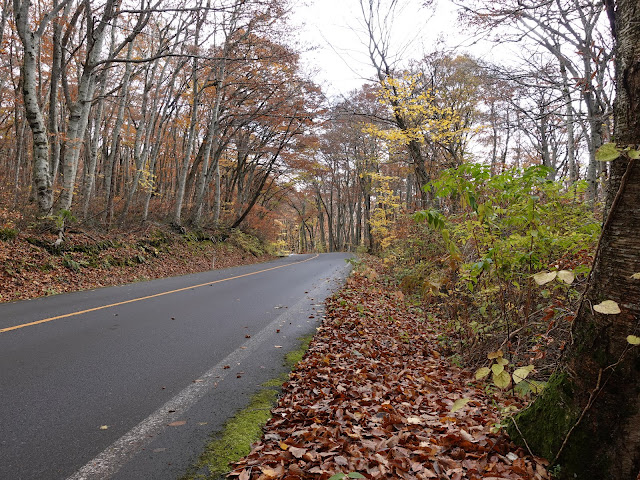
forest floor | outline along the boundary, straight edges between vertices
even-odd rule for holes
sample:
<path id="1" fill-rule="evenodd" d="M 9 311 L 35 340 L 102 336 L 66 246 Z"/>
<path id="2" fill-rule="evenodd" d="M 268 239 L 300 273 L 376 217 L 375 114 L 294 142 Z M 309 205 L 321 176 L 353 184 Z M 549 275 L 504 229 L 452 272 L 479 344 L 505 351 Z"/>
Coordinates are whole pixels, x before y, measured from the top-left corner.
<path id="1" fill-rule="evenodd" d="M 107 234 L 86 230 L 73 230 L 67 233 L 65 241 L 58 249 L 53 246 L 56 236 L 45 233 L 20 233 L 14 238 L 0 239 L 0 302 L 5 302 L 28 299 L 62 293 L 200 272 L 208 270 L 262 262 L 271 258 L 256 239 L 237 231 L 225 239 L 193 234 L 181 235 L 161 225 L 150 225 L 136 230 L 111 231 Z"/>
<path id="2" fill-rule="evenodd" d="M 354 271 L 346 286 L 327 302 L 327 314 L 306 355 L 290 375 L 260 441 L 254 445 L 250 454 L 236 463 L 229 478 L 242 480 L 299 479 L 338 480 L 343 478 L 394 479 L 548 479 L 547 462 L 514 445 L 499 427 L 505 416 L 524 405 L 521 399 L 474 379 L 472 373 L 453 364 L 440 353 L 437 338 L 442 326 L 428 318 L 422 307 L 394 287 L 379 263 L 370 259 Z"/>

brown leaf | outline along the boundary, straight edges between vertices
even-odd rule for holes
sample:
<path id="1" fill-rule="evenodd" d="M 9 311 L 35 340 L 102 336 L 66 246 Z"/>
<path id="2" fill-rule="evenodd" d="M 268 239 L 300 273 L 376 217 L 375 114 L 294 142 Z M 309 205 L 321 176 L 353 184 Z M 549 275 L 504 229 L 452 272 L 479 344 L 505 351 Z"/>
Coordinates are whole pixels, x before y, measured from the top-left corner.
<path id="1" fill-rule="evenodd" d="M 303 457 L 307 452 L 307 450 L 303 448 L 299 448 L 292 446 L 290 448 L 289 446 L 289 451 L 294 457 L 299 459 Z"/>

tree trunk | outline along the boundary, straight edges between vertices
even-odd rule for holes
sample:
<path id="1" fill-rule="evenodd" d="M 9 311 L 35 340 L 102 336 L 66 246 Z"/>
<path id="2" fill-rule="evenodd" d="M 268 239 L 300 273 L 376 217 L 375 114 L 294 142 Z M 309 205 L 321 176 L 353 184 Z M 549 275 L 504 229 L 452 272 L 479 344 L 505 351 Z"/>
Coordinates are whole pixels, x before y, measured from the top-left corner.
<path id="1" fill-rule="evenodd" d="M 542 395 L 527 409 L 517 416 L 509 430 L 514 438 L 519 438 L 518 429 L 535 452 L 557 461 L 561 468 L 559 478 L 602 479 L 636 479 L 640 469 L 640 347 L 627 343 L 627 335 L 640 336 L 640 281 L 631 277 L 640 271 L 640 208 L 637 200 L 640 196 L 640 163 L 623 156 L 613 162 L 610 189 L 616 192 L 604 225 L 588 287 L 574 323 L 574 341 L 569 351 L 566 371 L 553 376 Z M 616 77 L 615 137 L 619 146 L 637 148 L 640 138 L 640 8 L 636 0 L 618 0 L 615 23 L 617 34 Z M 604 300 L 616 301 L 622 313 L 605 315 L 594 311 L 593 307 Z"/>
<path id="2" fill-rule="evenodd" d="M 52 182 L 49 166 L 49 145 L 46 124 L 38 100 L 37 87 L 38 83 L 37 72 L 37 52 L 41 38 L 29 29 L 29 22 L 28 11 L 30 2 L 14 0 L 14 17 L 17 30 L 23 46 L 22 85 L 25 111 L 27 120 L 31 129 L 33 137 L 33 180 L 35 187 L 35 196 L 39 212 L 46 215 L 50 213 L 53 201 Z"/>
<path id="3" fill-rule="evenodd" d="M 85 135 L 95 88 L 95 73 L 96 63 L 100 57 L 107 25 L 113 20 L 116 0 L 108 0 L 105 5 L 103 14 L 97 26 L 93 26 L 94 18 L 87 18 L 87 28 L 89 40 L 89 44 L 83 70 L 79 81 L 76 101 L 71 105 L 65 144 L 65 151 L 62 165 L 64 177 L 59 204 L 61 210 L 70 210 L 72 205 L 79 157 Z"/>
<path id="4" fill-rule="evenodd" d="M 108 157 L 105 164 L 109 174 L 109 179 L 112 179 L 114 175 L 115 164 L 120 153 L 121 132 L 124 121 L 125 110 L 128 102 L 130 78 L 131 80 L 132 65 L 129 61 L 131 58 L 133 50 L 133 43 L 130 43 L 127 51 L 127 61 L 123 78 L 120 89 L 119 100 L 116 119 L 112 132 L 111 145 Z M 115 185 L 115 181 L 107 182 L 107 193 L 106 197 L 107 203 L 107 207 L 104 213 L 104 218 L 107 223 L 110 223 L 113 216 L 113 202 L 115 194 L 111 185 Z"/>
<path id="5" fill-rule="evenodd" d="M 569 175 L 569 182 L 571 186 L 577 181 L 578 175 L 577 167 L 575 157 L 574 109 L 572 103 L 573 102 L 569 88 L 569 81 L 566 67 L 564 62 L 560 62 L 560 69 L 563 81 L 562 86 L 562 93 L 565 104 L 566 115 L 566 119 L 565 123 L 567 132 L 567 159 Z"/>

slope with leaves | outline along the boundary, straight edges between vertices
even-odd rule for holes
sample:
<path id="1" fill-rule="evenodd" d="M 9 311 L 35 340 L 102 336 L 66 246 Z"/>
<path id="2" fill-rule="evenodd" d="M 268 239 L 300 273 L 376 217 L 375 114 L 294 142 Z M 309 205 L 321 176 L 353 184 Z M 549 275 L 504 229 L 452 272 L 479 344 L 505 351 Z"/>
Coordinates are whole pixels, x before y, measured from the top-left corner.
<path id="1" fill-rule="evenodd" d="M 112 230 L 108 235 L 93 231 L 74 230 L 66 234 L 67 240 L 59 247 L 54 246 L 55 235 L 0 227 L 0 302 L 28 299 L 62 293 L 200 272 L 212 269 L 260 262 L 272 258 L 267 247 L 256 238 L 236 230 L 224 234 L 227 238 L 222 242 L 223 236 L 193 232 L 180 235 L 158 225 L 155 229 L 131 229 L 126 232 Z M 9 238 L 3 238 L 3 232 L 16 232 Z M 0 208 L 0 222 L 3 216 Z"/>
<path id="2" fill-rule="evenodd" d="M 386 281 L 381 266 L 371 260 L 368 267 L 357 269 L 341 292 L 328 301 L 328 313 L 306 356 L 283 386 L 283 394 L 265 429 L 265 435 L 248 456 L 236 463 L 229 478 L 244 480 L 345 478 L 346 474 L 361 474 L 360 478 L 427 479 L 431 478 L 464 479 L 498 478 L 521 479 L 546 479 L 545 462 L 514 446 L 495 426 L 500 424 L 501 413 L 520 406 L 517 401 L 483 390 L 483 386 L 473 383 L 471 374 L 452 365 L 439 353 L 436 338 L 439 325 L 425 320 L 423 310 L 412 304 Z"/>

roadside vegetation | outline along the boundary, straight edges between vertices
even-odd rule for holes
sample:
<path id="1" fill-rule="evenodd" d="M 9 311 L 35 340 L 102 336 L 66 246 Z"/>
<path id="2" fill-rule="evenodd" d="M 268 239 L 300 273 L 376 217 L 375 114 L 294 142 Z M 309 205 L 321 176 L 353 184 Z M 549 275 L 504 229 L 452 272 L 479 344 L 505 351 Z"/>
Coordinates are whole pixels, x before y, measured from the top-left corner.
<path id="1" fill-rule="evenodd" d="M 495 176 L 483 165 L 468 164 L 447 171 L 425 188 L 440 208 L 400 215 L 377 232 L 377 243 L 386 246 L 376 256 L 360 255 L 354 262 L 355 270 L 344 289 L 327 302 L 327 318 L 312 343 L 309 352 L 283 387 L 283 394 L 262 439 L 247 457 L 235 464 L 231 479 L 306 478 L 336 479 L 359 473 L 366 478 L 549 478 L 548 462 L 509 442 L 504 429 L 516 413 L 543 391 L 549 378 L 558 369 L 570 337 L 576 309 L 587 278 L 601 223 L 583 197 L 586 185 L 578 183 L 571 189 L 548 179 L 548 170 L 541 166 L 509 170 Z"/>
<path id="2" fill-rule="evenodd" d="M 205 229 L 176 231 L 167 225 L 152 224 L 126 229 L 114 229 L 108 232 L 70 224 L 65 235 L 66 241 L 56 245 L 57 232 L 26 222 L 21 215 L 0 209 L 0 272 L 0 302 L 28 299 L 68 292 L 199 272 L 215 269 L 260 262 L 273 258 L 279 253 L 279 246 L 238 230 L 219 230 Z"/>

